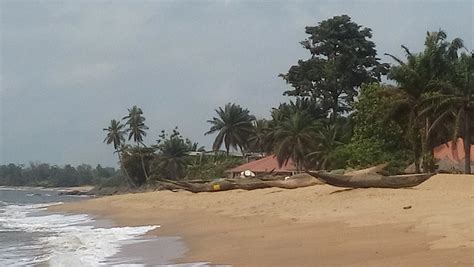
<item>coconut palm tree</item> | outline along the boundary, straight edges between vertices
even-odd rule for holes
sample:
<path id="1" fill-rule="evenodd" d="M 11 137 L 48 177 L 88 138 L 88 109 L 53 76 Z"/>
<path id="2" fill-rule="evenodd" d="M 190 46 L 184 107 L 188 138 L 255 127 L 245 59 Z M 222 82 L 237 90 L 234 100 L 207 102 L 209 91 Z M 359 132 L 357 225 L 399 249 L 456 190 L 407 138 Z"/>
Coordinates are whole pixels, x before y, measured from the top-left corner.
<path id="1" fill-rule="evenodd" d="M 112 144 L 116 153 L 118 154 L 120 164 L 122 169 L 125 173 L 129 185 L 135 185 L 131 181 L 128 173 L 123 163 L 121 155 L 122 151 L 122 147 L 124 146 L 126 130 L 124 129 L 124 125 L 122 124 L 118 121 L 114 119 L 112 119 L 108 128 L 104 128 L 103 130 L 107 132 L 107 134 L 103 142 L 107 144 Z"/>
<path id="2" fill-rule="evenodd" d="M 143 111 L 138 106 L 134 106 L 130 109 L 128 109 L 129 114 L 123 118 L 128 126 L 128 134 L 129 132 L 128 140 L 131 140 L 132 138 L 137 145 L 138 151 L 141 159 L 141 163 L 145 177 L 148 181 L 149 178 L 145 166 L 142 153 L 141 154 L 140 144 L 144 145 L 143 143 L 143 139 L 146 135 L 146 130 L 150 129 L 145 125 L 145 118 L 143 115 Z"/>
<path id="3" fill-rule="evenodd" d="M 274 141 L 274 146 L 273 151 L 277 159 L 280 166 L 284 165 L 291 159 L 293 160 L 298 170 L 303 169 L 306 162 L 306 158 L 309 153 L 315 150 L 316 146 L 316 137 L 315 135 L 317 126 L 314 120 L 304 113 L 295 113 L 275 127 L 272 133 Z"/>
<path id="4" fill-rule="evenodd" d="M 160 170 L 163 170 L 167 178 L 174 179 L 179 178 L 183 176 L 187 165 L 187 156 L 188 148 L 183 139 L 176 136 L 170 138 L 165 140 L 158 145 L 159 152 L 158 157 L 158 166 Z"/>
<path id="5" fill-rule="evenodd" d="M 243 109 L 240 105 L 228 103 L 223 107 L 225 108 L 220 107 L 216 109 L 217 117 L 213 117 L 212 119 L 207 121 L 212 125 L 209 131 L 204 134 L 206 135 L 218 132 L 213 144 L 213 150 L 216 151 L 224 144 L 228 156 L 230 148 L 236 149 L 239 148 L 243 154 L 246 147 L 248 137 L 252 131 L 252 122 L 255 118 L 247 109 Z"/>

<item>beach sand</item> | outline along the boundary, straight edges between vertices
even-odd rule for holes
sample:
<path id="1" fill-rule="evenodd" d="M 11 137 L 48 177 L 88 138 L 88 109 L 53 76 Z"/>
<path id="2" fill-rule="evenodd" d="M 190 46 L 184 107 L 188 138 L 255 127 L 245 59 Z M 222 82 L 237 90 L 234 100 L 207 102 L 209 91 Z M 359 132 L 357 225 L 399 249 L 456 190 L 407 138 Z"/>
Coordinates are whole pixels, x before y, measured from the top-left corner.
<path id="1" fill-rule="evenodd" d="M 164 236 L 181 236 L 189 249 L 182 258 L 176 259 L 176 263 L 197 262 L 210 262 L 216 264 L 231 264 L 235 266 L 474 266 L 474 176 L 438 174 L 416 188 L 402 189 L 345 189 L 324 185 L 319 185 L 291 190 L 274 188 L 249 191 L 238 190 L 222 192 L 193 194 L 188 192 L 177 192 L 163 191 L 112 196 L 65 204 L 50 208 L 54 211 L 92 214 L 109 218 L 121 225 L 133 226 L 144 225 L 162 225 L 149 234 Z"/>

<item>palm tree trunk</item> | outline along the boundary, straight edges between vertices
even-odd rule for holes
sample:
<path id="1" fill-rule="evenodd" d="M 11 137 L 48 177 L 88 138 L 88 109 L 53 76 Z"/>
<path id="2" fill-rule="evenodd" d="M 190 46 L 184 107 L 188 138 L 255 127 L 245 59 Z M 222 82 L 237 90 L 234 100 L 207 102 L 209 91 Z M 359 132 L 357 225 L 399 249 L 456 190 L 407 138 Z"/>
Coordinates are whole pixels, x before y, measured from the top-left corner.
<path id="1" fill-rule="evenodd" d="M 415 169 L 415 173 L 421 173 L 420 166 L 420 160 L 422 152 L 421 151 L 420 146 L 420 142 L 419 138 L 414 129 L 412 129 L 408 132 L 409 134 L 409 141 L 413 152 Z"/>
<path id="2" fill-rule="evenodd" d="M 141 143 L 137 142 L 137 146 L 138 148 L 139 154 L 141 161 L 142 168 L 145 176 L 147 182 L 149 179 L 148 174 L 147 174 L 144 162 L 142 152 L 141 154 L 140 144 Z"/>
<path id="3" fill-rule="evenodd" d="M 423 139 L 422 143 L 423 165 L 423 171 L 426 172 L 434 172 L 435 167 L 434 164 L 434 149 L 432 144 L 429 130 L 431 125 L 430 122 L 429 118 L 425 118 L 425 127 L 423 130 L 422 139 Z"/>
<path id="4" fill-rule="evenodd" d="M 136 187 L 135 183 L 132 181 L 123 163 L 121 155 L 119 151 L 117 149 L 116 153 L 118 153 L 119 161 L 122 169 L 125 173 L 128 185 L 131 187 Z"/>
<path id="5" fill-rule="evenodd" d="M 415 173 L 421 173 L 420 164 L 420 154 L 418 148 L 415 148 L 414 155 L 415 159 L 414 157 Z"/>
<path id="6" fill-rule="evenodd" d="M 247 156 L 246 158 L 245 152 L 242 146 L 239 145 L 239 149 L 240 148 L 243 159 L 246 160 L 247 164 L 249 162 L 249 158 Z"/>
<path id="7" fill-rule="evenodd" d="M 469 110 L 466 110 L 465 115 L 464 136 L 464 141 L 465 161 L 465 174 L 471 174 L 471 142 L 472 144 L 471 135 L 471 120 Z"/>

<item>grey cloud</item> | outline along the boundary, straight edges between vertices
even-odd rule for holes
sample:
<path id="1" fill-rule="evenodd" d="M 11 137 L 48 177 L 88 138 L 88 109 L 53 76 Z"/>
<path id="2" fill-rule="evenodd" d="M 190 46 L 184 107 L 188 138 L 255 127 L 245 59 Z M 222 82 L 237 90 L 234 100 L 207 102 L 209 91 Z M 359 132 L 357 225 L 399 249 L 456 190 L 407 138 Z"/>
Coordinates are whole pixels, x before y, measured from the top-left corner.
<path id="1" fill-rule="evenodd" d="M 202 134 L 209 128 L 205 121 L 214 115 L 214 109 L 228 102 L 236 102 L 248 108 L 259 117 L 268 117 L 271 107 L 287 99 L 280 94 L 288 87 L 277 75 L 308 55 L 297 42 L 305 38 L 304 27 L 343 13 L 349 14 L 358 23 L 373 29 L 374 37 L 380 55 L 387 52 L 403 56 L 399 46 L 404 43 L 415 51 L 422 48 L 424 35 L 427 30 L 445 29 L 451 38 L 459 36 L 472 48 L 472 1 L 443 2 L 339 1 L 334 2 L 252 1 L 201 2 L 197 1 L 170 2 L 164 1 L 84 2 L 33 2 L 1 1 L 1 56 L 0 163 L 15 162 L 27 163 L 31 159 L 61 164 L 66 163 L 115 164 L 116 160 L 110 148 L 103 144 L 103 127 L 113 118 L 121 118 L 129 107 L 136 104 L 144 110 L 150 130 L 147 142 L 153 143 L 161 129 L 169 129 L 177 125 L 185 135 L 209 147 L 213 138 Z"/>

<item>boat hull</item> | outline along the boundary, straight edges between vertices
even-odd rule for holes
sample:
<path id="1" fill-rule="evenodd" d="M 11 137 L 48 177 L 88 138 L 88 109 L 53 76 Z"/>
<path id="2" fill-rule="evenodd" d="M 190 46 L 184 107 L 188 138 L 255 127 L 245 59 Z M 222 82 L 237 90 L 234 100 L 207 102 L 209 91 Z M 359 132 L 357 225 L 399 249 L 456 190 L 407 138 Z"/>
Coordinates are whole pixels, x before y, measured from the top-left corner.
<path id="1" fill-rule="evenodd" d="M 370 174 L 358 176 L 337 175 L 324 172 L 316 172 L 308 171 L 307 173 L 320 180 L 330 185 L 338 187 L 351 188 L 369 188 L 373 187 L 378 188 L 402 188 L 413 187 L 418 185 L 424 182 L 434 175 L 435 173 L 414 174 L 404 175 L 388 176 L 384 176 L 377 174 Z"/>

